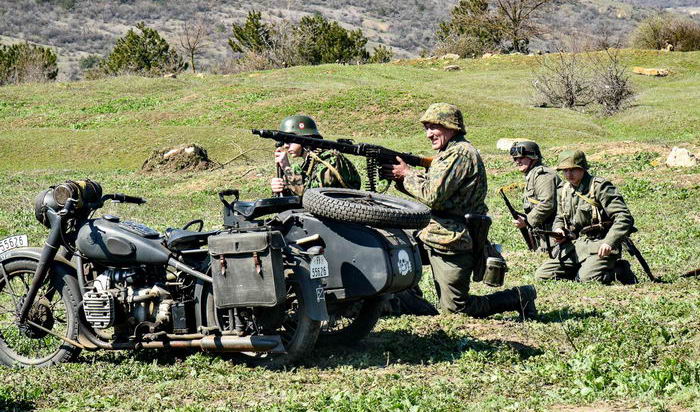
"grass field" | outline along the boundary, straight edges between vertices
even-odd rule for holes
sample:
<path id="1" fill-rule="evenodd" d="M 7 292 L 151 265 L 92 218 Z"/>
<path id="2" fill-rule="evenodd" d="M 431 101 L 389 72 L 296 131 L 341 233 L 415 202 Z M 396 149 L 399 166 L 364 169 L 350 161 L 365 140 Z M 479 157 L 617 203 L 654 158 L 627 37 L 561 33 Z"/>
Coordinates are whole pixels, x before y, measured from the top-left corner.
<path id="1" fill-rule="evenodd" d="M 303 67 L 231 76 L 181 76 L 175 79 L 116 78 L 98 81 L 0 87 L 0 237 L 28 233 L 31 245 L 41 245 L 47 233 L 33 217 L 33 198 L 41 189 L 64 180 L 88 177 L 101 182 L 107 191 L 128 193 L 150 199 L 146 206 L 108 206 L 103 212 L 130 218 L 160 230 L 202 217 L 210 229 L 221 225 L 218 190 L 238 187 L 246 200 L 268 195 L 268 180 L 273 173 L 272 144 L 250 134 L 250 128 L 276 128 L 282 117 L 299 112 L 313 116 L 326 137 L 346 137 L 425 155 L 431 151 L 417 118 L 434 101 L 454 102 L 464 110 L 470 139 L 481 151 L 489 173 L 489 208 L 494 221 L 491 239 L 504 245 L 509 265 L 506 287 L 535 282 L 533 272 L 545 257 L 527 252 L 494 189 L 521 180 L 506 154 L 495 149 L 497 138 L 531 138 L 541 143 L 547 160 L 566 148 L 582 147 L 590 157 L 593 173 L 609 178 L 620 188 L 634 214 L 639 232 L 633 236 L 656 274 L 671 282 L 659 285 L 644 280 L 638 265 L 633 265 L 643 282 L 634 286 L 604 286 L 563 282 L 538 284 L 540 319 L 521 324 L 513 313 L 481 320 L 452 315 L 423 318 L 407 316 L 383 319 L 368 339 L 358 346 L 337 348 L 321 347 L 302 365 L 282 371 L 253 368 L 220 357 L 201 354 L 180 357 L 154 352 L 84 353 L 76 363 L 40 370 L 17 370 L 0 367 L 0 410 L 217 410 L 531 410 L 700 410 L 700 280 L 678 276 L 700 265 L 700 168 L 670 169 L 662 164 L 674 144 L 700 152 L 700 53 L 623 52 L 626 65 L 669 68 L 673 74 L 665 78 L 633 77 L 638 96 L 632 108 L 606 119 L 593 112 L 531 107 L 529 81 L 537 65 L 535 58 L 525 56 L 459 61 L 462 72 L 443 72 L 441 61 L 418 61 L 384 65 Z M 220 163 L 245 153 L 223 169 L 186 174 L 150 175 L 137 171 L 152 150 L 183 143 L 199 143 Z M 422 284 L 434 300 L 428 266 Z M 474 294 L 490 293 L 492 289 L 476 283 Z"/>

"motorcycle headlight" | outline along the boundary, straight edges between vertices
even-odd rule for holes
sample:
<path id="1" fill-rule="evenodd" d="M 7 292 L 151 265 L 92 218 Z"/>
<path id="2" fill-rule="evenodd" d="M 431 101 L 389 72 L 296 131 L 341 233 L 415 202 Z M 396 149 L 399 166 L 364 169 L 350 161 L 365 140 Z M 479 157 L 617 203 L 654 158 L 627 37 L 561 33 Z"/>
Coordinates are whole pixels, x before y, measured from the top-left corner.
<path id="1" fill-rule="evenodd" d="M 90 203 L 95 202 L 101 198 L 102 194 L 102 189 L 99 183 L 86 179 L 87 180 L 73 181 L 69 181 L 57 186 L 54 190 L 54 198 L 57 204 L 63 207 L 69 198 L 77 199 L 77 209 L 81 208 L 86 203 Z"/>

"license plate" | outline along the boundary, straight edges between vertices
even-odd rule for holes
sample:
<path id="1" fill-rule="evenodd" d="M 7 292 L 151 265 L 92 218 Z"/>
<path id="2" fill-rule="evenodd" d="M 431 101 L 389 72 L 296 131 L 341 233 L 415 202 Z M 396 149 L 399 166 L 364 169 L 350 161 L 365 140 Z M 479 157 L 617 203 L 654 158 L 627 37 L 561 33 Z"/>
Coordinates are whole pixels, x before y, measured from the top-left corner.
<path id="1" fill-rule="evenodd" d="M 23 247 L 28 247 L 28 240 L 27 235 L 16 235 L 0 240 L 0 253 L 2 253 L 12 249 Z"/>
<path id="2" fill-rule="evenodd" d="M 329 275 L 328 263 L 326 259 L 323 255 L 317 255 L 312 257 L 310 264 L 310 278 L 313 279 L 328 277 Z"/>

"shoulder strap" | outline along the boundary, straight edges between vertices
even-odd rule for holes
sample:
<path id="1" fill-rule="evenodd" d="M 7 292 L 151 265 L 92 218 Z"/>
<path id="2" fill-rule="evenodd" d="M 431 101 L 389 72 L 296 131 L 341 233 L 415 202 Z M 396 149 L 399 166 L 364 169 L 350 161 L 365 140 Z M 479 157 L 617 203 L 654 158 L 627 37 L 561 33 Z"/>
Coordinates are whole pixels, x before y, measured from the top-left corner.
<path id="1" fill-rule="evenodd" d="M 348 188 L 348 187 L 341 175 L 335 167 L 328 162 L 322 159 L 316 154 L 310 151 L 308 155 L 312 157 L 312 159 L 322 164 L 336 177 L 343 188 Z M 311 169 L 308 171 L 311 172 Z"/>

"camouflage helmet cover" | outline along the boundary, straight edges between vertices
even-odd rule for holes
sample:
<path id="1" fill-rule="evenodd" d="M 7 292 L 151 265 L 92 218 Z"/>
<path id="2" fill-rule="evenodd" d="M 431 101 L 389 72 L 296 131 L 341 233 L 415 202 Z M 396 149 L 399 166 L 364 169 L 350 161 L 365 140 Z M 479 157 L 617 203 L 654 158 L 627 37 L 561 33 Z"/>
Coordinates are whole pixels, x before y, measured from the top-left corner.
<path id="1" fill-rule="evenodd" d="M 559 155 L 558 162 L 556 169 L 560 170 L 576 168 L 580 168 L 588 171 L 588 165 L 585 154 L 580 150 L 568 150 L 563 152 Z"/>
<path id="2" fill-rule="evenodd" d="M 538 160 L 542 159 L 542 155 L 539 146 L 536 142 L 532 141 L 515 141 L 510 149 L 510 154 L 513 158 L 520 157 L 527 157 L 534 160 Z"/>
<path id="3" fill-rule="evenodd" d="M 446 103 L 435 103 L 430 105 L 420 119 L 420 122 L 425 123 L 432 123 L 440 125 L 448 129 L 456 130 L 465 134 L 466 131 L 461 111 L 455 105 Z"/>
<path id="4" fill-rule="evenodd" d="M 321 137 L 317 129 L 316 123 L 311 117 L 303 115 L 294 115 L 286 117 L 280 124 L 279 130 L 285 132 L 303 136 L 316 137 L 320 138 Z"/>

